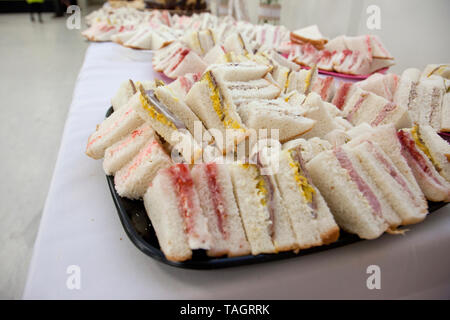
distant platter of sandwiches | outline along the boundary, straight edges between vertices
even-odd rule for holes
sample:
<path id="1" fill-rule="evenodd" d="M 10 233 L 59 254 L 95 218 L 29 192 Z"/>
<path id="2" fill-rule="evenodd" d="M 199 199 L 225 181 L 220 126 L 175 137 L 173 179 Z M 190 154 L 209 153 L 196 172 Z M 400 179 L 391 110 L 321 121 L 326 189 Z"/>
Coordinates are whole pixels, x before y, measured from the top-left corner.
<path id="1" fill-rule="evenodd" d="M 361 78 L 365 78 L 379 70 L 386 70 L 394 64 L 394 58 L 376 35 L 365 35 L 353 37 L 342 35 L 330 40 L 321 34 L 317 25 L 308 26 L 291 32 L 283 26 L 274 26 L 269 24 L 257 25 L 244 21 L 237 21 L 230 16 L 218 17 L 209 13 L 195 14 L 191 16 L 172 15 L 167 11 L 140 11 L 129 7 L 115 8 L 104 7 L 89 14 L 85 19 L 89 27 L 81 34 L 90 41 L 112 41 L 126 47 L 141 50 L 154 50 L 153 65 L 155 70 L 163 72 L 166 76 L 172 79 L 191 73 L 203 73 L 207 66 L 225 61 L 248 60 L 262 61 L 274 51 L 285 56 L 288 63 L 300 67 L 316 67 L 320 72 L 341 74 Z"/>
<path id="2" fill-rule="evenodd" d="M 376 74 L 361 82 L 349 83 L 318 75 L 316 64 L 307 71 L 273 50 L 266 53 L 250 54 L 246 43 L 238 38 L 228 44 L 231 49 L 212 64 L 204 64 L 202 72 L 183 72 L 196 64 L 195 56 L 187 58 L 193 51 L 176 42 L 164 47 L 166 57 L 184 56 L 186 60 L 167 61 L 156 51 L 153 57 L 154 65 L 177 78 L 173 83 L 165 84 L 160 81 L 124 81 L 112 99 L 113 113 L 100 124 L 88 139 L 86 154 L 95 159 L 103 159 L 103 170 L 113 179 L 115 191 L 122 198 L 142 201 L 166 260 L 180 262 L 192 259 L 196 251 L 203 250 L 210 258 L 298 252 L 335 243 L 344 231 L 365 239 L 376 239 L 385 233 L 398 234 L 407 232 L 403 227 L 423 221 L 429 212 L 428 201 L 450 202 L 450 145 L 437 133 L 449 131 L 449 65 L 428 65 L 424 71 L 409 68 L 401 76 Z M 259 145 L 260 141 L 272 141 L 273 145 Z"/>

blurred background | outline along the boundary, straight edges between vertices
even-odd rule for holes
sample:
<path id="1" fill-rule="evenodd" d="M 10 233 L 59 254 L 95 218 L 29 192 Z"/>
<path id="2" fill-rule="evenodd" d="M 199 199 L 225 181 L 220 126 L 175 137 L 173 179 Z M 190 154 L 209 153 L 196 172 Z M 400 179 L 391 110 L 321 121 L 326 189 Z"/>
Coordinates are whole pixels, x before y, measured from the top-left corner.
<path id="1" fill-rule="evenodd" d="M 89 44 L 80 36 L 80 30 L 66 28 L 67 15 L 66 10 L 71 5 L 80 5 L 82 17 L 103 5 L 104 1 L 94 0 L 0 0 L 0 68 L 1 72 L 0 95 L 3 101 L 1 108 L 0 126 L 2 155 L 0 169 L 1 182 L 0 193 L 0 299 L 21 299 L 34 243 L 58 151 L 78 72 L 82 64 L 85 51 Z M 449 63 L 448 33 L 450 29 L 450 0 L 400 0 L 396 1 L 336 0 L 249 0 L 245 2 L 249 20 L 254 23 L 268 21 L 262 17 L 261 6 L 273 6 L 273 15 L 269 22 L 283 25 L 292 30 L 316 23 L 324 35 L 330 38 L 343 34 L 352 35 L 377 34 L 396 59 L 396 65 L 390 70 L 398 74 L 408 67 L 424 68 L 427 63 Z M 369 30 L 366 23 L 370 15 L 366 10 L 371 5 L 378 6 L 381 20 L 380 30 Z M 226 13 L 226 1 L 212 0 L 205 3 L 213 13 Z M 164 5 L 164 1 L 148 1 L 150 6 Z"/>

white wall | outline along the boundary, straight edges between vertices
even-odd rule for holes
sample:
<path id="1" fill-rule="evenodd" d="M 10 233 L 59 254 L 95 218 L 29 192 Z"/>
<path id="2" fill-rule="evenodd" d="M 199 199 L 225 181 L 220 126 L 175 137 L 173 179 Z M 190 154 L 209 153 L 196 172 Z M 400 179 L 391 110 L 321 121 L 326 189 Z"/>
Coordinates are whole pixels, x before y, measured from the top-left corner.
<path id="1" fill-rule="evenodd" d="M 323 34 L 331 38 L 341 34 L 356 35 L 371 33 L 379 35 L 386 46 L 396 59 L 396 64 L 391 70 L 398 73 L 409 67 L 417 67 L 422 68 L 429 63 L 437 63 L 450 62 L 450 0 L 358 0 L 282 0 L 281 24 L 292 30 L 312 24 L 317 24 Z M 367 17 L 366 8 L 372 4 L 378 5 L 381 10 L 381 30 L 369 30 L 366 26 Z M 248 0 L 249 13 L 253 23 L 257 22 L 258 0 Z"/>

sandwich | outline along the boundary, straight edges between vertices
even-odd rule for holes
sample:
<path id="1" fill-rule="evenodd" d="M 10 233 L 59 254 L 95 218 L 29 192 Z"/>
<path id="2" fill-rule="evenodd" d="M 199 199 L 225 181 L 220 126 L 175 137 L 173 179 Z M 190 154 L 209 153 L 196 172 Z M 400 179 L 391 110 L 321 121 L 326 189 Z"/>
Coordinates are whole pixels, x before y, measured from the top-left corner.
<path id="1" fill-rule="evenodd" d="M 308 118 L 316 121 L 316 122 L 313 128 L 302 136 L 303 138 L 308 139 L 313 137 L 317 137 L 322 138 L 329 132 L 333 130 L 338 128 L 338 126 L 333 118 L 328 111 L 328 109 L 325 104 L 317 93 L 313 92 L 306 97 L 303 106 L 306 110 L 304 116 Z"/>
<path id="2" fill-rule="evenodd" d="M 153 28 L 152 33 L 152 39 L 151 37 L 152 42 L 151 46 L 153 50 L 157 50 L 165 47 L 169 45 L 177 40 L 177 36 L 173 30 L 166 26 L 162 25 L 158 28 Z"/>
<path id="3" fill-rule="evenodd" d="M 375 73 L 363 81 L 354 84 L 358 87 L 362 89 L 376 94 L 390 101 L 393 101 L 395 92 L 396 92 L 399 80 L 397 75 L 391 73 L 383 75 L 379 73 Z"/>
<path id="4" fill-rule="evenodd" d="M 250 253 L 250 246 L 247 240 L 234 194 L 229 170 L 227 165 L 212 162 L 195 165 L 191 172 L 193 181 L 198 194 L 203 212 L 208 221 L 208 228 L 212 237 L 210 248 L 207 252 L 208 255 L 213 257 L 225 255 L 230 257 L 246 255 Z"/>
<path id="5" fill-rule="evenodd" d="M 291 41 L 296 42 L 301 44 L 305 43 L 309 43 L 313 45 L 318 49 L 323 49 L 324 45 L 328 42 L 328 39 L 323 36 L 320 32 L 317 25 L 312 25 L 297 30 L 290 33 L 290 37 Z"/>
<path id="6" fill-rule="evenodd" d="M 143 81 L 134 83 L 132 80 L 128 80 L 121 83 L 120 87 L 113 98 L 111 99 L 111 103 L 114 109 L 117 110 L 122 107 L 125 106 L 130 99 L 137 92 L 137 88 L 141 83 L 145 90 L 149 90 L 154 89 L 155 85 L 155 81 Z"/>
<path id="7" fill-rule="evenodd" d="M 333 214 L 335 219 L 339 226 L 348 232 L 356 234 L 361 238 L 366 239 L 375 239 L 389 229 L 394 229 L 400 225 L 401 220 L 386 200 L 382 192 L 376 185 L 367 172 L 363 168 L 354 151 L 350 148 L 344 145 L 321 153 L 306 164 L 306 167 L 311 176 L 313 182 L 318 188 L 325 199 Z"/>
<path id="8" fill-rule="evenodd" d="M 401 105 L 397 105 L 371 92 L 366 91 L 356 87 L 356 89 L 346 103 L 343 110 L 347 120 L 354 125 L 357 125 L 363 122 L 367 122 L 372 126 L 376 126 L 391 123 L 395 124 L 397 128 L 410 127 L 410 121 L 409 116 L 405 107 Z"/>
<path id="9" fill-rule="evenodd" d="M 130 102 L 123 107 L 114 112 L 99 125 L 97 127 L 95 132 L 89 136 L 86 150 L 86 154 L 93 159 L 100 159 L 104 157 L 105 150 L 138 127 L 143 124 L 144 120 L 138 115 L 133 108 L 133 104 Z"/>
<path id="10" fill-rule="evenodd" d="M 322 78 L 318 78 L 314 81 L 312 86 L 311 91 L 315 92 L 320 95 L 321 99 L 324 101 L 329 102 L 333 98 L 335 91 L 335 87 L 334 78 L 330 76 Z"/>
<path id="11" fill-rule="evenodd" d="M 150 139 L 155 139 L 155 134 L 149 123 L 145 123 L 134 130 L 123 138 L 112 145 L 105 150 L 103 165 L 104 170 L 107 175 L 114 175 L 117 171 L 128 163 Z"/>
<path id="12" fill-rule="evenodd" d="M 254 64 L 243 64 L 231 65 L 230 64 L 217 66 L 212 68 L 203 75 L 202 80 L 196 83 L 189 92 L 186 97 L 186 102 L 196 115 L 202 120 L 206 127 L 214 137 L 218 148 L 225 154 L 233 149 L 249 135 L 247 128 L 240 118 L 235 104 L 232 97 L 232 93 L 233 87 L 226 85 L 231 81 L 240 81 L 245 86 L 245 81 L 256 80 L 258 76 L 264 76 L 268 71 L 267 67 Z M 236 90 L 240 89 L 236 87 Z"/>
<path id="13" fill-rule="evenodd" d="M 314 84 L 316 81 L 318 76 L 318 72 L 316 66 L 314 66 L 308 70 L 304 69 L 297 72 L 293 71 L 289 72 L 287 77 L 286 82 L 283 87 L 286 93 L 295 90 L 299 91 L 301 93 L 306 95 L 310 93 Z"/>
<path id="14" fill-rule="evenodd" d="M 344 107 L 349 97 L 351 97 L 353 92 L 355 89 L 354 83 L 352 82 L 341 81 L 333 97 L 332 102 L 339 110 L 343 110 Z"/>
<path id="15" fill-rule="evenodd" d="M 154 49 L 152 46 L 152 40 L 153 30 L 154 29 L 149 26 L 145 27 L 143 27 L 137 30 L 133 33 L 131 37 L 124 42 L 123 43 L 124 46 L 127 47 L 134 49 L 140 49 L 149 50 Z M 123 41 L 123 38 L 119 38 L 119 41 Z M 126 34 L 125 37 L 128 38 L 128 34 Z"/>
<path id="16" fill-rule="evenodd" d="M 184 39 L 191 49 L 195 51 L 199 56 L 203 56 L 209 52 L 216 44 L 214 34 L 211 29 L 205 29 L 207 30 L 194 31 L 188 34 Z"/>
<path id="17" fill-rule="evenodd" d="M 421 75 L 422 78 L 426 78 L 431 76 L 434 75 L 440 76 L 447 79 L 450 79 L 450 64 L 428 64 L 424 69 Z"/>
<path id="18" fill-rule="evenodd" d="M 255 49 L 248 39 L 245 36 L 238 32 L 237 32 L 228 36 L 224 42 L 223 45 L 226 52 L 233 52 L 238 55 L 244 55 L 253 54 L 255 53 Z"/>
<path id="19" fill-rule="evenodd" d="M 449 162 L 450 154 L 450 145 L 438 135 L 430 126 L 424 125 L 415 125 L 413 128 L 400 130 L 398 136 L 403 148 L 403 153 L 411 168 L 417 181 L 426 197 L 432 201 L 441 201 L 450 202 L 450 166 Z"/>
<path id="20" fill-rule="evenodd" d="M 281 198 L 280 192 L 274 179 L 273 175 L 261 175 L 261 162 L 256 162 L 256 164 L 242 164 L 234 163 L 229 165 L 233 185 L 236 198 L 241 215 L 242 221 L 251 249 L 252 254 L 255 255 L 262 253 L 273 253 L 297 249 L 297 242 L 289 220 L 289 216 Z"/>
<path id="21" fill-rule="evenodd" d="M 147 190 L 144 196 L 144 205 L 153 227 L 156 233 L 160 247 L 167 259 L 173 261 L 184 261 L 192 258 L 192 250 L 199 249 L 210 249 L 211 243 L 211 235 L 208 229 L 208 219 L 204 215 L 200 203 L 199 196 L 195 188 L 191 174 L 187 165 L 183 164 L 176 164 L 174 166 L 160 170 Z"/>
<path id="22" fill-rule="evenodd" d="M 424 125 L 431 125 L 436 131 L 440 130 L 441 124 L 442 111 L 441 109 L 444 96 L 446 92 L 443 78 L 434 75 L 427 78 L 422 78 L 419 83 L 417 89 L 417 96 L 415 100 L 416 107 L 415 109 L 418 114 L 416 113 L 417 122 Z"/>
<path id="23" fill-rule="evenodd" d="M 179 42 L 175 42 L 154 52 L 152 59 L 153 69 L 158 72 L 162 72 L 169 78 L 175 79 L 179 76 L 189 73 L 203 73 L 207 66 L 197 54 L 189 48 Z"/>
<path id="24" fill-rule="evenodd" d="M 442 105 L 442 112 L 441 123 L 440 127 L 442 132 L 450 132 L 450 92 L 448 92 L 444 95 Z"/>
<path id="25" fill-rule="evenodd" d="M 145 91 L 141 85 L 139 91 L 133 96 L 129 102 L 133 109 L 143 119 L 148 122 L 157 133 L 178 152 L 180 152 L 186 162 L 192 163 L 202 155 L 201 141 L 196 141 L 193 137 L 189 129 L 193 130 L 194 123 L 197 118 L 183 102 L 175 96 L 171 95 L 170 91 L 164 87 L 160 87 L 154 90 Z"/>
<path id="26" fill-rule="evenodd" d="M 194 84 L 195 83 L 201 79 L 201 74 L 199 73 L 191 73 L 180 76 L 176 79 L 176 80 L 166 86 L 169 88 L 173 91 L 183 99 L 184 99 L 187 94 Z"/>
<path id="27" fill-rule="evenodd" d="M 339 229 L 328 207 L 321 194 L 314 184 L 310 177 L 301 154 L 300 148 L 295 148 L 282 150 L 279 155 L 279 167 L 275 177 L 278 186 L 296 238 L 299 249 L 304 249 L 325 244 L 329 244 L 336 241 L 339 236 Z"/>
<path id="28" fill-rule="evenodd" d="M 294 107 L 281 100 L 254 100 L 239 107 L 238 112 L 242 120 L 248 128 L 252 128 L 258 132 L 261 130 L 266 129 L 270 132 L 272 130 L 278 130 L 278 139 L 283 142 L 296 138 L 311 130 L 316 122 L 315 120 L 309 119 L 303 116 L 305 111 L 298 107 Z"/>
<path id="29" fill-rule="evenodd" d="M 420 110 L 419 106 L 417 103 L 418 87 L 420 76 L 420 69 L 410 68 L 405 70 L 402 74 L 396 91 L 394 97 L 394 103 L 401 106 L 405 107 L 409 111 L 410 117 L 412 122 L 416 122 L 419 120 Z"/>
<path id="30" fill-rule="evenodd" d="M 282 145 L 282 150 L 288 150 L 295 149 L 300 151 L 304 162 L 307 163 L 317 155 L 323 151 L 330 150 L 333 146 L 326 140 L 316 137 L 307 140 L 302 138 L 295 139 L 287 142 Z"/>
<path id="31" fill-rule="evenodd" d="M 114 179 L 115 189 L 120 196 L 132 199 L 139 199 L 143 197 L 148 187 L 160 169 L 168 167 L 172 164 L 172 160 L 166 153 L 157 137 L 151 137 L 133 158 L 119 170 L 115 174 Z"/>
<path id="32" fill-rule="evenodd" d="M 420 222 L 425 219 L 428 212 L 427 205 L 422 192 L 415 189 L 415 185 L 411 184 L 402 174 L 381 147 L 369 140 L 366 140 L 354 147 L 353 151 L 363 167 L 383 194 L 385 198 L 401 219 L 401 224 L 406 225 Z"/>

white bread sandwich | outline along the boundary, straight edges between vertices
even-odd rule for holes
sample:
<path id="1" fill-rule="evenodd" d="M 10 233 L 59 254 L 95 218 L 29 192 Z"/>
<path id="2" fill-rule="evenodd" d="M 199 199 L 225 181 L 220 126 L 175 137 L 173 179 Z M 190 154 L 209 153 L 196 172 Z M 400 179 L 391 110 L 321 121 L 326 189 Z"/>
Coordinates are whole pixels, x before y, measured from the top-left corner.
<path id="1" fill-rule="evenodd" d="M 144 199 L 144 204 L 148 215 L 156 233 L 160 247 L 168 260 L 175 261 L 184 261 L 192 258 L 192 250 L 199 249 L 209 249 L 211 242 L 211 236 L 208 229 L 208 222 L 201 209 L 199 197 L 194 185 L 188 166 L 183 164 L 178 164 L 168 168 L 160 170 L 145 194 Z"/>
<path id="2" fill-rule="evenodd" d="M 235 105 L 239 107 L 242 103 L 255 100 L 256 99 L 275 99 L 279 97 L 281 91 L 279 86 L 275 84 L 269 73 L 264 78 L 252 80 L 244 81 L 223 81 L 223 85 L 229 93 Z"/>
<path id="3" fill-rule="evenodd" d="M 132 80 L 128 80 L 121 83 L 119 88 L 115 95 L 111 100 L 112 105 L 115 111 L 124 106 L 125 106 L 130 99 L 137 91 L 137 88 L 141 83 L 145 90 L 149 90 L 154 89 L 155 85 L 155 81 L 143 81 L 134 83 Z"/>
<path id="4" fill-rule="evenodd" d="M 199 56 L 185 45 L 178 42 L 175 42 L 167 46 L 154 52 L 152 59 L 152 63 L 155 71 L 164 73 L 169 78 L 175 79 L 179 76 L 189 73 L 203 73 L 207 66 Z"/>
<path id="5" fill-rule="evenodd" d="M 104 170 L 107 175 L 114 175 L 117 171 L 128 163 L 150 139 L 154 139 L 154 131 L 148 123 L 145 123 L 105 150 L 103 165 Z"/>
<path id="6" fill-rule="evenodd" d="M 234 163 L 229 166 L 235 194 L 246 234 L 251 247 L 252 254 L 255 255 L 262 253 L 273 253 L 297 249 L 297 242 L 290 223 L 288 214 L 284 205 L 279 191 L 273 175 L 261 175 L 260 167 L 256 164 L 242 164 Z"/>
<path id="7" fill-rule="evenodd" d="M 201 74 L 199 73 L 191 73 L 180 76 L 176 79 L 176 80 L 166 86 L 172 90 L 183 99 L 184 99 L 187 94 L 195 83 L 201 79 Z"/>
<path id="8" fill-rule="evenodd" d="M 448 161 L 449 155 L 448 144 L 443 140 L 429 127 L 416 125 L 411 129 L 403 129 L 398 132 L 398 136 L 403 148 L 403 153 L 409 164 L 413 172 L 415 177 L 427 199 L 433 201 L 441 201 L 450 202 L 450 183 L 448 179 Z"/>
<path id="9" fill-rule="evenodd" d="M 325 244 L 329 244 L 336 241 L 339 236 L 339 229 L 327 205 L 318 189 L 314 185 L 305 167 L 305 164 L 299 147 L 292 149 L 286 149 L 281 151 L 279 155 L 279 168 L 275 175 L 276 180 L 294 232 L 299 249 L 304 249 Z"/>
<path id="10" fill-rule="evenodd" d="M 188 123 L 196 120 L 195 115 L 189 112 L 189 108 L 179 99 L 175 96 L 171 95 L 169 90 L 163 86 L 156 89 L 157 91 L 150 90 L 146 91 L 140 85 L 139 90 L 131 99 L 129 103 L 141 118 L 148 122 L 157 133 L 176 150 L 180 153 L 186 162 L 192 163 L 201 156 L 202 152 L 201 145 L 193 137 L 183 119 Z M 178 116 L 183 114 L 183 118 Z"/>
<path id="11" fill-rule="evenodd" d="M 437 131 L 439 131 L 441 126 L 442 108 L 443 97 L 446 92 L 443 77 L 433 75 L 429 77 L 421 79 L 417 88 L 417 96 L 415 100 L 416 109 L 419 113 L 417 122 L 423 125 L 430 125 Z"/>
<path id="12" fill-rule="evenodd" d="M 443 96 L 442 109 L 441 128 L 442 133 L 443 132 L 450 132 L 450 92 L 448 92 Z"/>
<path id="13" fill-rule="evenodd" d="M 295 149 L 300 150 L 303 159 L 306 164 L 308 162 L 321 152 L 332 149 L 332 145 L 326 140 L 315 137 L 307 140 L 302 138 L 295 139 L 287 142 L 282 145 L 282 149 L 285 150 Z"/>
<path id="14" fill-rule="evenodd" d="M 397 75 L 392 73 L 386 74 L 384 75 L 379 73 L 375 73 L 369 77 L 361 82 L 357 82 L 355 85 L 364 90 L 369 91 L 378 95 L 390 101 L 393 101 L 395 92 L 396 92 L 399 80 Z"/>
<path id="15" fill-rule="evenodd" d="M 344 145 L 321 153 L 307 163 L 306 167 L 310 174 L 314 183 L 318 188 L 325 199 L 333 214 L 335 219 L 339 226 L 348 232 L 356 234 L 361 238 L 366 239 L 375 239 L 390 228 L 396 228 L 401 222 L 401 220 L 388 203 L 382 193 L 367 173 L 362 167 L 356 156 L 352 150 Z"/>
<path id="16" fill-rule="evenodd" d="M 315 65 L 308 70 L 304 69 L 297 72 L 293 71 L 289 72 L 286 82 L 283 87 L 284 87 L 285 93 L 290 92 L 296 90 L 303 94 L 308 95 L 311 91 L 314 84 L 318 76 L 318 72 Z"/>
<path id="17" fill-rule="evenodd" d="M 225 87 L 223 79 L 230 75 L 228 70 L 222 70 L 219 72 L 215 69 L 211 69 L 204 74 L 201 81 L 197 82 L 188 93 L 186 97 L 186 102 L 193 111 L 205 125 L 215 139 L 217 147 L 225 154 L 232 150 L 250 134 L 243 123 L 237 111 L 229 90 Z M 234 68 L 236 74 L 241 72 L 239 65 Z M 223 65 L 228 69 L 229 65 Z"/>
<path id="18" fill-rule="evenodd" d="M 317 25 L 312 25 L 297 30 L 292 32 L 291 31 L 290 37 L 291 41 L 299 43 L 310 43 L 319 49 L 323 49 L 324 45 L 328 42 L 328 39 L 323 36 L 320 32 Z"/>
<path id="19" fill-rule="evenodd" d="M 118 33 L 111 36 L 111 39 L 112 41 L 121 45 L 125 45 L 123 44 L 125 43 L 135 35 L 136 31 L 137 30 L 130 30 L 128 31 L 123 31 Z"/>
<path id="20" fill-rule="evenodd" d="M 333 68 L 336 72 L 353 75 L 365 75 L 371 73 L 371 57 L 359 51 L 354 51 L 346 49 L 337 53 L 334 58 Z"/>
<path id="21" fill-rule="evenodd" d="M 238 55 L 244 55 L 253 54 L 255 53 L 255 49 L 248 39 L 242 34 L 238 32 L 237 32 L 228 36 L 223 45 L 226 52 L 233 52 Z"/>
<path id="22" fill-rule="evenodd" d="M 352 82 L 341 81 L 333 97 L 332 102 L 339 110 L 343 110 L 344 107 L 349 97 L 351 97 L 353 92 L 355 89 L 354 83 Z"/>
<path id="23" fill-rule="evenodd" d="M 120 196 L 132 199 L 139 199 L 143 197 L 148 187 L 160 169 L 168 167 L 172 164 L 170 157 L 166 154 L 157 137 L 153 136 L 147 142 L 131 160 L 127 164 L 117 171 L 114 177 L 115 189 Z"/>
<path id="24" fill-rule="evenodd" d="M 216 44 L 214 34 L 211 29 L 205 29 L 207 30 L 193 31 L 189 33 L 184 37 L 184 41 L 188 44 L 190 48 L 196 52 L 199 56 L 203 56 L 207 54 Z"/>
<path id="25" fill-rule="evenodd" d="M 450 79 L 450 64 L 430 64 L 426 66 L 422 72 L 421 77 L 424 78 L 431 77 L 429 76 L 435 75 L 440 76 L 447 79 Z"/>
<path id="26" fill-rule="evenodd" d="M 151 46 L 153 50 L 157 50 L 165 47 L 169 45 L 177 40 L 177 36 L 175 32 L 170 28 L 166 26 L 163 25 L 158 28 L 153 29 L 152 34 L 152 39 L 151 37 L 152 42 Z"/>
<path id="27" fill-rule="evenodd" d="M 406 225 L 420 222 L 425 219 L 428 212 L 427 208 L 427 204 L 421 191 L 416 191 L 415 186 L 411 184 L 408 180 L 398 169 L 381 147 L 369 140 L 366 140 L 354 147 L 353 150 L 363 167 L 383 194 L 385 198 L 401 219 L 401 224 Z"/>
<path id="28" fill-rule="evenodd" d="M 416 122 L 419 120 L 420 110 L 418 105 L 416 102 L 418 91 L 417 92 L 420 76 L 420 69 L 410 68 L 405 70 L 402 74 L 396 91 L 394 97 L 393 102 L 404 107 L 409 111 L 410 117 L 412 122 Z"/>
<path id="29" fill-rule="evenodd" d="M 347 120 L 354 125 L 357 125 L 366 122 L 373 126 L 391 123 L 395 124 L 397 128 L 402 128 L 411 126 L 409 116 L 405 107 L 400 105 L 397 105 L 373 93 L 357 88 L 347 102 L 343 110 Z"/>
<path id="30" fill-rule="evenodd" d="M 238 110 L 239 115 L 248 128 L 252 128 L 258 132 L 263 129 L 267 129 L 269 132 L 273 129 L 278 130 L 278 137 L 281 142 L 284 142 L 300 136 L 311 130 L 316 122 L 315 120 L 309 119 L 303 116 L 305 112 L 300 108 L 292 106 L 281 100 L 254 100 L 246 104 L 241 105 Z"/>
<path id="31" fill-rule="evenodd" d="M 212 48 L 204 55 L 203 60 L 208 66 L 212 64 L 218 63 L 226 54 L 225 50 L 222 45 L 216 45 Z M 230 62 L 232 61 L 227 61 Z"/>
<path id="32" fill-rule="evenodd" d="M 199 196 L 201 206 L 204 214 L 208 220 L 208 228 L 211 234 L 212 238 L 210 249 L 207 252 L 209 256 L 219 256 L 226 255 L 230 257 L 246 255 L 250 253 L 250 246 L 247 240 L 234 194 L 230 174 L 227 165 L 212 162 L 195 165 L 191 172 L 195 187 Z"/>
<path id="33" fill-rule="evenodd" d="M 133 35 L 122 44 L 126 47 L 128 47 L 134 49 L 150 50 L 153 49 L 152 44 L 152 40 L 153 30 L 154 29 L 149 26 L 144 27 L 140 28 L 139 29 L 135 31 Z M 122 42 L 122 38 L 118 40 Z"/>
<path id="34" fill-rule="evenodd" d="M 379 36 L 375 35 L 370 35 L 370 42 L 372 54 L 373 59 L 378 59 L 393 60 L 394 58 L 391 53 L 387 50 L 380 40 Z"/>
<path id="35" fill-rule="evenodd" d="M 313 82 L 312 86 L 311 91 L 318 93 L 321 97 L 322 100 L 328 102 L 333 98 L 335 91 L 335 87 L 334 78 L 330 76 L 326 76 L 328 77 L 319 77 Z"/>
<path id="36" fill-rule="evenodd" d="M 86 154 L 93 159 L 100 159 L 104 157 L 105 150 L 138 127 L 143 124 L 144 120 L 134 111 L 133 106 L 130 102 L 127 105 L 114 112 L 99 125 L 97 127 L 95 132 L 89 136 L 86 150 Z"/>
<path id="37" fill-rule="evenodd" d="M 303 138 L 307 139 L 315 137 L 323 138 L 327 133 L 333 130 L 338 128 L 338 126 L 333 118 L 328 111 L 328 109 L 325 104 L 317 93 L 313 92 L 306 97 L 303 106 L 306 110 L 304 116 L 308 118 L 316 121 L 316 122 L 313 128 L 302 136 Z"/>

